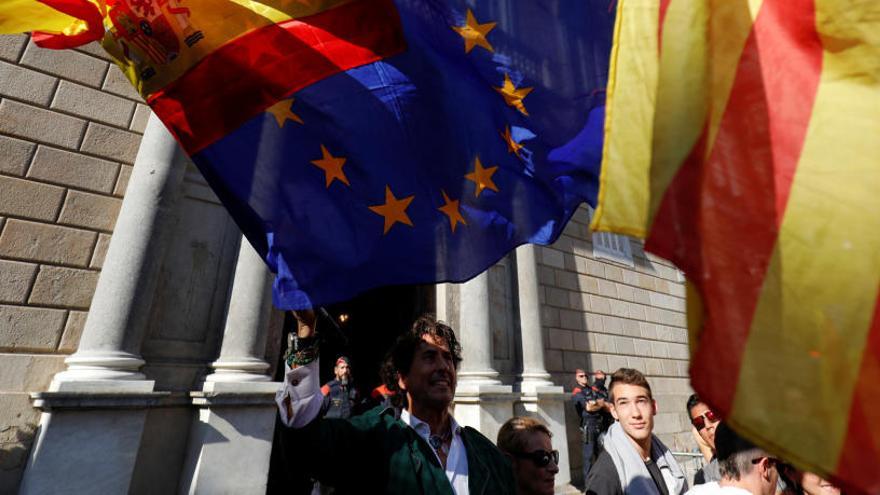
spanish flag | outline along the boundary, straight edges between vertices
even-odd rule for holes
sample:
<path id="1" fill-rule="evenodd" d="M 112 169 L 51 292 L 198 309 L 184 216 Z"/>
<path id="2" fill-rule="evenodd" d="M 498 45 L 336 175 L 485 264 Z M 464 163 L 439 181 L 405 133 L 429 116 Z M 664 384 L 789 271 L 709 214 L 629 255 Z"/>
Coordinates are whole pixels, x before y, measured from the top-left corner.
<path id="1" fill-rule="evenodd" d="M 97 40 L 188 153 L 197 152 L 293 92 L 329 76 L 400 52 L 405 48 L 398 21 L 375 1 L 329 0 L 274 0 L 262 2 L 245 0 L 4 0 L 0 5 L 0 34 L 31 31 L 35 44 L 52 49 L 73 48 Z"/>
<path id="2" fill-rule="evenodd" d="M 675 263 L 688 277 L 688 312 L 691 337 L 691 380 L 698 393 L 744 435 L 801 467 L 832 478 L 855 492 L 880 493 L 880 169 L 880 1 L 866 0 L 620 0 L 609 79 L 599 203 L 592 227 L 646 238 L 646 249 Z"/>

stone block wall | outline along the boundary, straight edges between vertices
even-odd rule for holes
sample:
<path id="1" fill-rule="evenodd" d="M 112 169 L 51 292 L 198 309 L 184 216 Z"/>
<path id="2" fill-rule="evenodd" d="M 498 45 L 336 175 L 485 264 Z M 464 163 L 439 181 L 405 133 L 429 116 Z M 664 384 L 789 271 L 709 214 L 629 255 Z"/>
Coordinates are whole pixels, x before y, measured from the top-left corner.
<path id="1" fill-rule="evenodd" d="M 29 401 L 28 393 L 45 390 L 54 374 L 64 368 L 63 359 L 76 349 L 149 111 L 117 67 L 94 45 L 78 50 L 45 50 L 36 46 L 23 36 L 0 36 L 0 493 L 15 492 L 39 418 Z"/>
<path id="2" fill-rule="evenodd" d="M 671 263 L 643 251 L 640 243 L 630 240 L 632 263 L 620 263 L 595 256 L 592 235 L 588 229 L 589 211 L 584 207 L 575 215 L 555 245 L 539 248 L 539 275 L 542 288 L 542 319 L 545 335 L 547 368 L 556 384 L 571 390 L 575 385 L 573 371 L 577 368 L 610 372 L 622 367 L 636 368 L 646 374 L 658 404 L 658 413 L 655 419 L 655 432 L 674 451 L 690 451 L 695 447 L 685 409 L 686 398 L 692 393 L 688 378 L 688 353 L 683 276 Z M 569 407 L 569 443 L 573 470 L 579 470 L 580 452 L 579 436 L 573 407 Z M 573 479 L 581 478 L 573 472 Z"/>

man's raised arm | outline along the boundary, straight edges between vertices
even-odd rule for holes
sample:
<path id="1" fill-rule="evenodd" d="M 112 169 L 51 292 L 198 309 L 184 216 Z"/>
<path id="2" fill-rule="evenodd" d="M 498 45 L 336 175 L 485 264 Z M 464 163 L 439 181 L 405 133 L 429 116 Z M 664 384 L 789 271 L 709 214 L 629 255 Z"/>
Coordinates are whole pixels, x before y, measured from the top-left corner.
<path id="1" fill-rule="evenodd" d="M 298 325 L 296 337 L 289 356 L 285 361 L 285 374 L 283 386 L 276 394 L 276 398 L 282 422 L 288 427 L 299 428 L 306 426 L 319 415 L 323 401 L 323 396 L 320 391 L 316 326 L 316 315 L 312 310 L 294 311 Z"/>

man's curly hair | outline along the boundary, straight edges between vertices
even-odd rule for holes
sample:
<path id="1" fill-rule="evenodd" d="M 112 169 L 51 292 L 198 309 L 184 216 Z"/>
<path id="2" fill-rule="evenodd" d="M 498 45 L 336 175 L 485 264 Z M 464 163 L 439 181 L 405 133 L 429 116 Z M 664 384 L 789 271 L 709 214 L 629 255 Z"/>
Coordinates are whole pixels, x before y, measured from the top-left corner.
<path id="1" fill-rule="evenodd" d="M 399 336 L 387 354 L 380 370 L 381 377 L 388 389 L 395 392 L 395 405 L 399 407 L 402 404 L 397 401 L 404 401 L 398 385 L 398 374 L 407 375 L 412 365 L 416 350 L 423 340 L 423 335 L 429 335 L 446 343 L 452 356 L 453 362 L 457 370 L 461 360 L 461 347 L 454 332 L 451 327 L 436 319 L 433 315 L 425 314 L 416 319 L 411 328 Z"/>

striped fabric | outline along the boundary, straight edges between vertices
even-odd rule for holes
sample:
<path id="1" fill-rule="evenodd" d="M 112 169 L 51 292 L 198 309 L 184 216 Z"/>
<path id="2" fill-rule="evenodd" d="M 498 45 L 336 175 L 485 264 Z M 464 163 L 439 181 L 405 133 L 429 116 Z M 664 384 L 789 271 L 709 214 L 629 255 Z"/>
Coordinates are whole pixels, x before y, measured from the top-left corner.
<path id="1" fill-rule="evenodd" d="M 620 0 L 607 101 L 606 136 L 599 201 L 592 227 L 646 238 L 646 249 L 675 262 L 687 275 L 693 387 L 743 434 L 800 466 L 833 478 L 855 492 L 880 493 L 880 170 L 880 1 L 866 0 Z"/>
<path id="2" fill-rule="evenodd" d="M 194 154 L 295 91 L 334 74 L 402 52 L 405 46 L 398 20 L 386 10 L 391 1 L 313 0 L 282 0 L 263 2 L 247 0 L 0 0 L 0 34 L 32 31 L 35 44 L 48 48 L 72 48 L 97 40 L 188 153 Z"/>
<path id="3" fill-rule="evenodd" d="M 0 3 L 0 34 L 12 34 L 33 31 L 33 39 L 38 45 L 49 48 L 66 48 L 78 46 L 101 39 L 103 31 L 101 7 L 105 2 L 85 0 L 6 0 Z"/>

